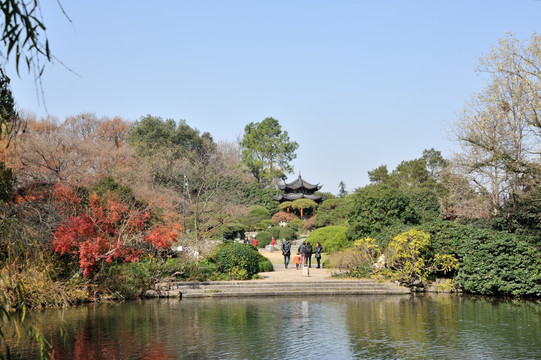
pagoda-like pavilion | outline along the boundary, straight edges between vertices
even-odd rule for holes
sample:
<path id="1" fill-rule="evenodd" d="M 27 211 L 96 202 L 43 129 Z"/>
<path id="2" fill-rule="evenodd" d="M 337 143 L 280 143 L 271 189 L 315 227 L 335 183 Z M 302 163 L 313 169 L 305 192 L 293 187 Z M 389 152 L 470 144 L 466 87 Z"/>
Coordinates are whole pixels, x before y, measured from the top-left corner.
<path id="1" fill-rule="evenodd" d="M 287 201 L 292 201 L 305 198 L 312 200 L 319 204 L 323 201 L 323 196 L 314 194 L 314 192 L 321 189 L 322 185 L 314 185 L 307 182 L 299 174 L 299 178 L 290 183 L 279 184 L 278 187 L 284 193 L 281 195 L 277 195 L 273 196 L 273 199 L 281 203 Z"/>

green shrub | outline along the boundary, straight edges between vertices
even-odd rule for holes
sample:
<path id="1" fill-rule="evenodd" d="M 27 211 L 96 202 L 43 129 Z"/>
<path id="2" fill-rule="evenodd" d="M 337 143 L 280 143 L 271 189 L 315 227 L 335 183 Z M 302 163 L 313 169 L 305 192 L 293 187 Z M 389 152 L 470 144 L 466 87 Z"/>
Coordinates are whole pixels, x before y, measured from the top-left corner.
<path id="1" fill-rule="evenodd" d="M 314 247 L 317 242 L 321 242 L 324 252 L 330 252 L 342 249 L 348 247 L 350 244 L 346 236 L 347 227 L 343 226 L 329 226 L 314 230 L 308 237 L 307 239 Z"/>
<path id="2" fill-rule="evenodd" d="M 198 263 L 196 262 L 189 264 L 185 269 L 185 271 L 181 278 L 188 280 L 206 281 L 207 280 L 229 280 L 229 277 L 221 277 L 221 275 L 228 275 L 226 274 L 220 274 L 216 263 L 203 261 Z"/>
<path id="3" fill-rule="evenodd" d="M 461 262 L 465 253 L 474 250 L 470 248 L 475 239 L 481 239 L 487 237 L 487 230 L 457 223 L 452 221 L 441 220 L 426 223 L 412 227 L 411 225 L 397 224 L 392 225 L 386 228 L 375 236 L 378 245 L 384 250 L 392 242 L 395 237 L 401 234 L 413 229 L 421 231 L 430 235 L 430 240 L 429 245 L 423 248 L 421 254 L 426 259 L 434 259 L 437 254 L 451 256 Z M 456 277 L 457 271 L 453 271 L 438 274 L 438 277 L 444 276 L 450 278 Z M 432 277 L 436 274 L 427 274 Z"/>
<path id="4" fill-rule="evenodd" d="M 326 200 L 321 203 L 317 210 L 314 221 L 314 226 L 318 228 L 331 225 L 344 225 L 347 219 L 348 214 L 351 210 L 352 202 L 352 196 L 349 196 L 345 198 L 331 198 Z"/>
<path id="5" fill-rule="evenodd" d="M 244 226 L 242 224 L 236 223 L 228 223 L 221 226 L 219 231 L 222 238 L 225 238 L 229 240 L 232 240 L 238 237 L 240 238 L 244 238 L 245 230 Z"/>
<path id="6" fill-rule="evenodd" d="M 263 231 L 266 230 L 273 225 L 273 224 L 272 220 L 268 219 L 266 219 L 262 220 L 254 225 L 254 229 L 259 231 Z"/>
<path id="7" fill-rule="evenodd" d="M 416 229 L 426 232 L 430 235 L 430 244 L 426 255 L 431 256 L 436 253 L 452 255 L 460 261 L 462 261 L 464 254 L 468 252 L 470 244 L 475 243 L 479 239 L 487 237 L 487 230 L 457 223 L 455 222 L 442 220 L 428 223 L 417 226 Z"/>
<path id="8" fill-rule="evenodd" d="M 264 248 L 271 243 L 272 236 L 269 232 L 265 231 L 262 231 L 257 233 L 256 238 L 258 242 L 257 245 L 258 248 Z"/>
<path id="9" fill-rule="evenodd" d="M 126 298 L 134 298 L 140 295 L 142 291 L 148 289 L 157 277 L 158 271 L 158 264 L 154 261 L 149 259 L 133 263 L 120 263 L 109 266 L 103 279 L 94 279 L 101 282 L 102 288 Z"/>
<path id="10" fill-rule="evenodd" d="M 358 266 L 348 272 L 347 275 L 348 277 L 361 278 L 370 278 L 372 274 L 372 268 L 371 264 L 359 264 Z"/>
<path id="11" fill-rule="evenodd" d="M 334 252 L 328 256 L 330 263 L 330 267 L 335 268 L 342 272 L 354 277 L 369 277 L 367 272 L 365 270 L 371 268 L 372 264 L 374 264 L 380 254 L 379 248 L 374 239 L 370 238 L 363 239 L 360 239 L 355 241 L 352 246 L 340 251 Z M 361 273 L 360 269 L 364 270 Z"/>
<path id="12" fill-rule="evenodd" d="M 275 238 L 275 240 L 281 239 L 280 238 L 280 232 L 282 228 L 283 227 L 278 226 L 274 226 L 272 227 L 267 229 L 266 231 L 271 234 L 271 236 Z"/>
<path id="13" fill-rule="evenodd" d="M 496 294 L 507 295 L 541 295 L 541 257 L 538 249 L 525 241 L 521 240 L 519 236 L 502 232 L 486 232 L 487 237 L 474 239 L 466 246 L 469 250 L 464 255 L 455 282 L 463 287 L 466 292 L 490 295 Z"/>
<path id="14" fill-rule="evenodd" d="M 240 280 L 245 280 L 253 278 L 253 276 L 257 274 L 259 270 L 259 261 L 257 251 L 254 251 L 254 247 L 239 243 L 227 243 L 220 248 L 216 256 L 217 270 L 228 275 L 233 279 Z"/>
<path id="15" fill-rule="evenodd" d="M 259 263 L 259 272 L 268 272 L 273 271 L 273 265 L 271 261 L 267 259 L 267 260 L 260 262 Z"/>
<path id="16" fill-rule="evenodd" d="M 298 232 L 300 228 L 301 230 L 304 223 L 304 221 L 300 219 L 295 219 L 291 221 L 286 225 L 291 228 L 296 232 Z"/>
<path id="17" fill-rule="evenodd" d="M 103 278 L 96 278 L 100 283 L 102 288 L 108 291 L 119 295 L 124 298 L 133 298 L 139 296 L 143 290 L 150 289 L 155 282 L 165 277 L 170 277 L 174 275 L 178 280 L 195 280 L 204 281 L 212 278 L 216 274 L 217 266 L 213 261 L 205 260 L 198 262 L 188 262 L 182 258 L 170 258 L 165 261 L 157 261 L 154 259 L 145 259 L 135 263 L 119 263 L 108 266 Z"/>
<path id="18" fill-rule="evenodd" d="M 255 230 L 255 225 L 263 220 L 270 219 L 271 215 L 269 211 L 265 207 L 256 205 L 249 208 L 248 214 L 244 217 L 243 222 L 248 230 Z"/>
<path id="19" fill-rule="evenodd" d="M 457 272 L 452 272 L 451 275 L 457 274 L 454 282 L 468 292 L 477 294 L 524 295 L 532 295 L 541 293 L 541 263 L 539 250 L 516 234 L 510 234 L 472 226 L 464 225 L 449 221 L 436 221 L 415 227 L 431 235 L 430 244 L 424 253 L 424 257 L 432 257 L 436 254 L 449 255 L 459 260 L 460 267 Z"/>
<path id="20" fill-rule="evenodd" d="M 411 200 L 410 196 L 394 187 L 383 184 L 372 184 L 356 191 L 352 196 L 352 203 L 348 217 L 348 222 L 350 226 L 348 233 L 348 238 L 354 240 L 368 236 L 374 236 L 390 225 L 397 224 L 415 225 L 419 224 L 421 217 Z"/>
<path id="21" fill-rule="evenodd" d="M 411 225 L 399 224 L 394 224 L 385 228 L 380 232 L 373 235 L 373 237 L 380 248 L 382 249 L 386 248 L 388 244 L 392 241 L 393 238 L 401 233 L 405 232 L 413 228 Z"/>
<path id="22" fill-rule="evenodd" d="M 441 215 L 441 211 L 438 199 L 435 190 L 429 188 L 423 187 L 415 187 L 410 190 L 407 193 L 410 199 L 411 205 L 415 208 L 417 212 L 421 217 L 421 223 L 429 221 L 437 220 Z"/>
<path id="23" fill-rule="evenodd" d="M 420 281 L 425 284 L 430 275 L 445 274 L 456 272 L 459 267 L 459 262 L 456 257 L 448 254 L 442 254 L 438 253 L 431 255 L 427 255 L 427 250 L 430 244 L 430 235 L 426 232 L 414 229 L 396 235 L 385 249 L 384 252 L 387 258 L 387 267 L 392 271 L 388 274 L 392 279 L 399 280 L 402 284 L 415 285 Z"/>
<path id="24" fill-rule="evenodd" d="M 270 214 L 275 214 L 278 210 L 278 204 L 273 198 L 274 195 L 278 195 L 282 192 L 280 190 L 274 187 L 265 187 L 257 182 L 253 182 L 245 186 L 243 186 L 242 190 L 244 194 L 243 198 L 245 198 L 248 204 L 255 204 L 260 205 L 264 207 L 268 210 Z"/>
<path id="25" fill-rule="evenodd" d="M 205 280 L 211 277 L 216 271 L 216 266 L 215 262 L 204 260 L 199 262 L 195 261 L 187 261 L 182 258 L 169 258 L 160 267 L 161 277 L 169 277 L 173 276 L 179 280 L 200 279 L 205 276 Z"/>
<path id="26" fill-rule="evenodd" d="M 282 239 L 289 238 L 287 239 L 293 240 L 297 239 L 297 236 L 295 232 L 291 227 L 287 226 L 281 229 L 279 234 L 279 238 Z"/>
<path id="27" fill-rule="evenodd" d="M 272 271 L 274 270 L 272 262 L 266 257 L 259 252 L 253 245 L 249 245 L 256 254 L 257 254 L 258 258 L 259 266 L 259 272 L 267 272 Z"/>
<path id="28" fill-rule="evenodd" d="M 90 192 L 93 192 L 101 196 L 108 192 L 112 193 L 118 196 L 122 200 L 127 202 L 134 201 L 135 197 L 131 188 L 130 187 L 121 185 L 115 181 L 112 177 L 109 176 L 96 183 L 90 188 Z"/>

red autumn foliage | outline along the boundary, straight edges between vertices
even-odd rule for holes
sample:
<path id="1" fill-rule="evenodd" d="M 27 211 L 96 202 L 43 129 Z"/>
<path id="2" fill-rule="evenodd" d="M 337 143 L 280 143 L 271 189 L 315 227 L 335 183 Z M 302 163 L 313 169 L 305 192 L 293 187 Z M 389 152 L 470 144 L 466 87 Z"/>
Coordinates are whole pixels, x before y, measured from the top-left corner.
<path id="1" fill-rule="evenodd" d="M 56 183 L 54 187 L 53 196 L 55 201 L 58 205 L 57 207 L 60 213 L 65 216 L 74 216 L 80 212 L 81 208 L 82 199 L 80 195 L 68 185 L 61 183 Z"/>
<path id="2" fill-rule="evenodd" d="M 96 230 L 93 220 L 87 215 L 80 215 L 82 216 L 71 217 L 64 223 L 58 226 L 55 232 L 55 237 L 53 241 L 54 250 L 62 255 L 67 254 L 72 255 L 77 253 L 80 243 L 89 239 L 96 238 Z"/>
<path id="3" fill-rule="evenodd" d="M 182 228 L 179 224 L 175 224 L 172 228 L 162 226 L 158 226 L 153 229 L 149 234 L 144 237 L 144 240 L 153 245 L 159 248 L 164 249 L 169 248 L 173 242 L 175 242 L 178 240 L 179 234 Z"/>
<path id="4" fill-rule="evenodd" d="M 54 234 L 53 247 L 55 251 L 62 255 L 76 256 L 84 276 L 90 277 L 98 265 L 103 262 L 111 263 L 115 260 L 130 262 L 137 262 L 142 253 L 142 240 L 157 249 L 167 249 L 177 240 L 182 227 L 176 224 L 172 226 L 159 225 L 155 227 L 151 222 L 151 215 L 149 211 L 131 204 L 127 204 L 117 199 L 112 195 L 100 197 L 95 193 L 90 195 L 87 206 L 83 206 L 83 201 L 77 194 L 67 187 L 58 186 L 55 192 L 55 198 L 59 206 L 64 209 L 61 213 L 65 214 L 81 212 L 76 216 L 70 216 L 61 224 L 57 228 Z M 140 235 L 146 231 L 145 237 Z"/>

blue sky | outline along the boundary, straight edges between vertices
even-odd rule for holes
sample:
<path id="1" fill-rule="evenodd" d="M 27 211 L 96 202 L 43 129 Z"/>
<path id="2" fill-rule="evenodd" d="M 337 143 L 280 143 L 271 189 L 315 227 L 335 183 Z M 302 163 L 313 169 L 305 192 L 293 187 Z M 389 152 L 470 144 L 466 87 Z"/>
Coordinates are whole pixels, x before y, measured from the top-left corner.
<path id="1" fill-rule="evenodd" d="M 475 72 L 479 57 L 509 31 L 525 42 L 541 25 L 541 0 L 488 1 L 227 1 L 61 1 L 72 23 L 62 15 L 56 1 L 48 0 L 41 5 L 52 53 L 74 72 L 69 71 L 57 61 L 47 65 L 42 81 L 47 110 L 39 101 L 33 79 L 23 73 L 20 78 L 12 74 L 12 90 L 19 107 L 42 116 L 48 113 L 63 120 L 66 116 L 91 111 L 100 116 L 117 116 L 134 121 L 148 114 L 177 120 L 184 119 L 191 126 L 211 133 L 216 140 L 234 141 L 242 134 L 246 124 L 273 116 L 299 145 L 291 181 L 301 172 L 306 181 L 323 184 L 322 191 L 338 193 L 338 182 L 344 181 L 349 191 L 368 184 L 367 172 L 385 163 L 391 171 L 402 161 L 420 157 L 424 149 L 435 148 L 448 157 L 458 150 L 448 131 L 468 99 L 483 87 L 486 77 Z"/>

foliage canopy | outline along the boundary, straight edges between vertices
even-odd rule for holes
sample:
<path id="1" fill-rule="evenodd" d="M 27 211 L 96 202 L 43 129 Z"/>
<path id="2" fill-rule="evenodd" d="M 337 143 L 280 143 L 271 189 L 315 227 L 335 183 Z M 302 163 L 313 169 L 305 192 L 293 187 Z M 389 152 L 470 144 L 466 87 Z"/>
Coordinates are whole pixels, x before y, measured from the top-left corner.
<path id="1" fill-rule="evenodd" d="M 348 216 L 348 222 L 350 226 L 348 233 L 349 239 L 359 239 L 380 232 L 386 227 L 398 223 L 415 225 L 419 223 L 420 219 L 420 215 L 411 202 L 410 197 L 406 194 L 395 188 L 384 184 L 372 184 L 356 191 L 352 196 L 352 205 L 351 210 Z"/>
<path id="2" fill-rule="evenodd" d="M 242 151 L 241 157 L 244 164 L 259 183 L 269 184 L 276 179 L 283 179 L 287 173 L 291 173 L 293 168 L 290 162 L 296 158 L 295 152 L 298 147 L 298 143 L 290 140 L 287 131 L 283 131 L 278 121 L 272 117 L 268 117 L 259 123 L 251 123 L 246 125 L 244 134 L 241 141 Z"/>

